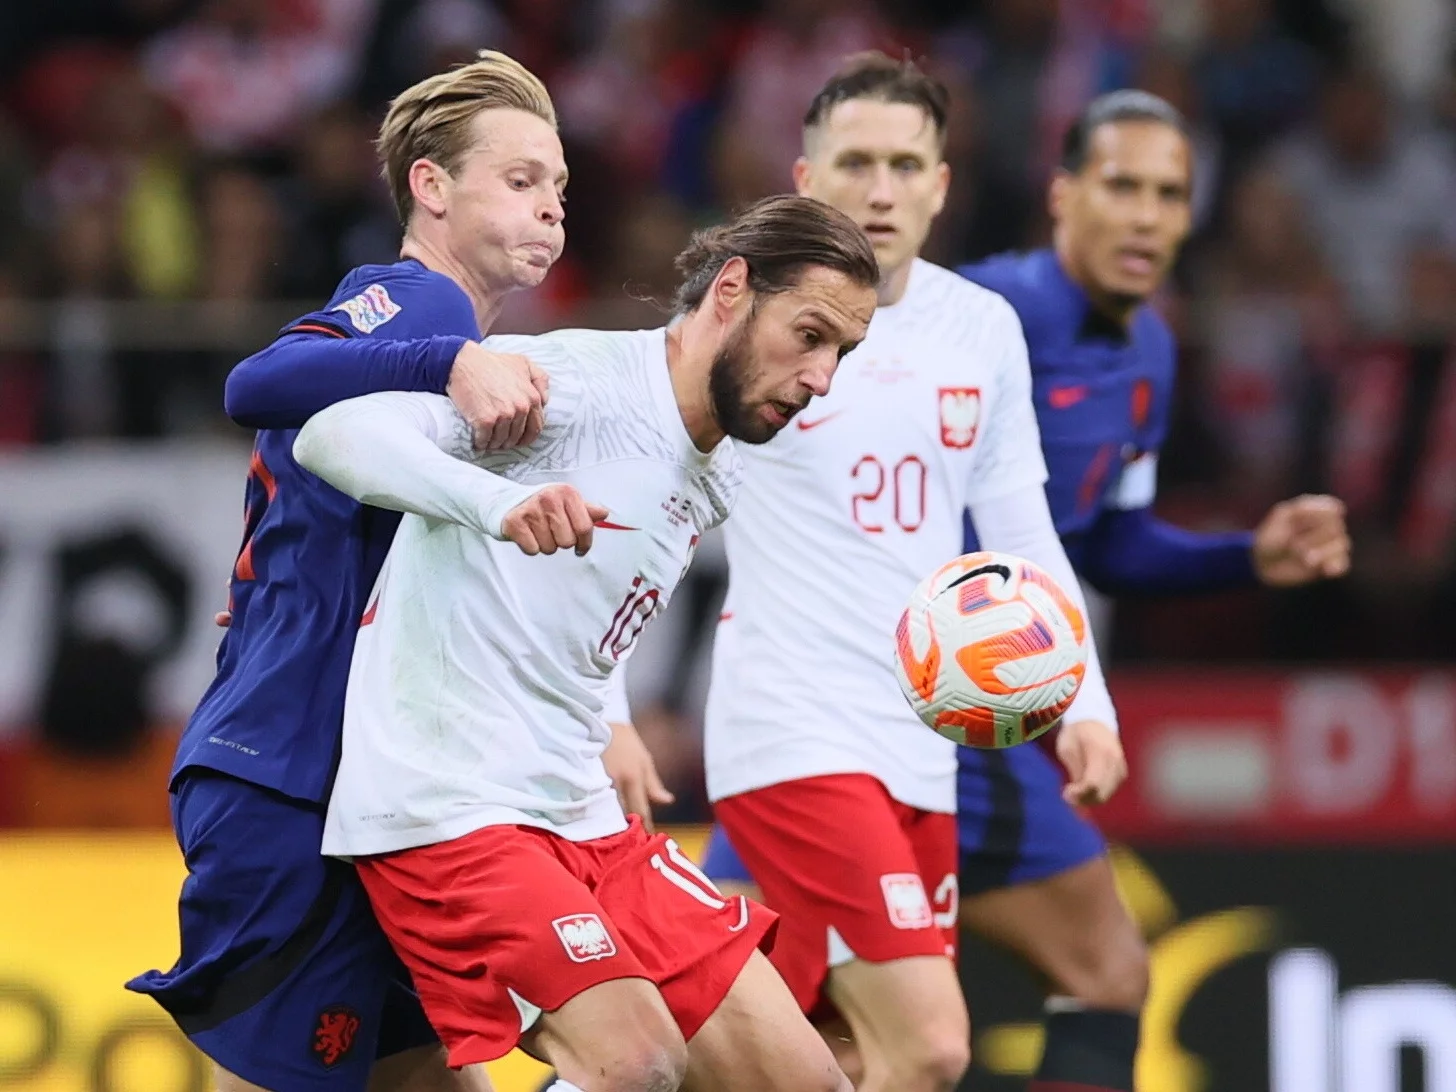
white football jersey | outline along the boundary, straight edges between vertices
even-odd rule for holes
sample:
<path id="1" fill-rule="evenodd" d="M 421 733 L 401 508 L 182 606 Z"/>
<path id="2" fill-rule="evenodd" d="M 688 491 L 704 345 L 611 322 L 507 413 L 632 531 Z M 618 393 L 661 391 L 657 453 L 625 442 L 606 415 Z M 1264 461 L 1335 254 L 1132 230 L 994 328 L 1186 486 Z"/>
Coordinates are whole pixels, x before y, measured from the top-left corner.
<path id="1" fill-rule="evenodd" d="M 597 838 L 625 829 L 624 817 L 599 756 L 610 738 L 603 712 L 610 677 L 647 623 L 663 610 L 692 557 L 701 533 L 728 516 L 742 470 L 730 440 L 705 455 L 694 446 L 680 415 L 667 368 L 665 330 L 630 332 L 563 331 L 539 337 L 491 337 L 487 348 L 528 355 L 549 373 L 552 385 L 545 430 L 533 447 L 503 454 L 473 456 L 467 427 L 447 398 L 422 394 L 370 395 L 402 401 L 444 450 L 524 485 L 569 482 L 588 500 L 608 508 L 585 558 L 568 549 L 549 556 L 525 556 L 516 545 L 443 520 L 404 516 L 360 628 L 347 691 L 342 757 L 327 816 L 323 849 L 333 855 L 371 854 L 444 841 L 488 825 L 515 824 L 546 828 L 573 841 Z"/>
<path id="2" fill-rule="evenodd" d="M 712 800 L 786 781 L 834 773 L 866 773 L 877 777 L 900 803 L 931 811 L 955 811 L 955 745 L 924 726 L 905 701 L 894 673 L 896 624 L 917 582 L 963 550 L 963 514 L 970 505 L 1019 490 L 1041 489 L 1047 476 L 1032 401 L 1027 349 L 1018 319 L 1007 301 L 943 268 L 917 259 L 901 301 L 876 311 L 864 342 L 843 360 L 828 395 L 811 403 L 771 444 L 739 450 L 746 475 L 735 514 L 724 530 L 730 570 L 729 590 L 716 636 L 706 722 L 707 787 Z"/>

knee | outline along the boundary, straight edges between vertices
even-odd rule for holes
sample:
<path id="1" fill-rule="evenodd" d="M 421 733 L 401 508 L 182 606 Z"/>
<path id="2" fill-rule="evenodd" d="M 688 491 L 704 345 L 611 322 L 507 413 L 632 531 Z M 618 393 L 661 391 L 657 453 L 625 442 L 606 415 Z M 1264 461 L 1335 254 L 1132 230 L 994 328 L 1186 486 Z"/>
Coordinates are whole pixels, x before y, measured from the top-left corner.
<path id="1" fill-rule="evenodd" d="M 923 1087 L 938 1089 L 954 1089 L 959 1083 L 970 1065 L 971 1053 L 968 1028 L 961 1031 L 953 1031 L 929 1037 L 922 1045 L 917 1061 L 917 1066 Z"/>
<path id="2" fill-rule="evenodd" d="M 1149 954 L 1143 939 L 1134 929 L 1115 943 L 1103 945 L 1087 961 L 1084 969 L 1069 986 L 1069 993 L 1084 1007 L 1138 1013 L 1143 1008 L 1149 990 Z"/>
<path id="3" fill-rule="evenodd" d="M 675 1042 L 643 1043 L 621 1053 L 600 1065 L 601 1079 L 593 1088 L 601 1087 L 602 1092 L 676 1092 L 685 1078 L 687 1067 L 687 1048 L 679 1037 Z"/>
<path id="4" fill-rule="evenodd" d="M 958 1085 L 970 1063 L 969 1028 L 956 1029 L 948 1027 L 939 1031 L 931 1030 L 902 1042 L 885 1061 L 889 1079 L 885 1084 L 890 1087 L 921 1092 L 949 1092 Z"/>

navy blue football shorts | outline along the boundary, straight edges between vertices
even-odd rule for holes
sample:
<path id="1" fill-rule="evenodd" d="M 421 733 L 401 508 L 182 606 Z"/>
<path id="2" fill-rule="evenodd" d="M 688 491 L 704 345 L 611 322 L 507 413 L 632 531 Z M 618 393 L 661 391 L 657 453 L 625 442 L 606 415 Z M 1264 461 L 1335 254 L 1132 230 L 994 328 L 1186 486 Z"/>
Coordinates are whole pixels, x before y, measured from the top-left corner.
<path id="1" fill-rule="evenodd" d="M 960 894 L 964 897 L 1044 879 L 1064 872 L 1106 854 L 1106 843 L 1095 827 L 1061 797 L 1064 779 L 1056 763 L 1036 744 L 1027 744 L 999 751 L 958 747 L 957 804 Z M 714 827 L 704 854 L 703 871 L 716 882 L 754 882 L 720 825 Z"/>
<path id="2" fill-rule="evenodd" d="M 374 1059 L 436 1041 L 405 971 L 378 926 L 353 866 L 319 855 L 324 815 L 320 807 L 211 770 L 193 768 L 182 775 L 172 791 L 172 820 L 189 871 L 180 895 L 181 955 L 168 972 L 148 971 L 127 983 L 127 988 L 153 997 L 200 1050 L 225 1069 L 253 1083 L 278 1092 L 297 1090 L 364 1091 Z"/>
<path id="3" fill-rule="evenodd" d="M 1094 826 L 1062 798 L 1064 779 L 1061 770 L 1039 745 L 1030 743 L 998 751 L 958 747 L 957 806 L 960 887 L 962 898 L 1044 879 L 1069 870 L 1106 853 L 1106 842 Z"/>

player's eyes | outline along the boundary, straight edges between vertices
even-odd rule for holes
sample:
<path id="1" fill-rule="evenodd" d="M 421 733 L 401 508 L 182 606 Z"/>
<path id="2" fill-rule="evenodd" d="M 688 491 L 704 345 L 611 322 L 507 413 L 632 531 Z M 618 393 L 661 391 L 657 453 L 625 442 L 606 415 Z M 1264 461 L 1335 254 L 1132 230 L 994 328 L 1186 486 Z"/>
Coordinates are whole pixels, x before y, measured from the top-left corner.
<path id="1" fill-rule="evenodd" d="M 519 191 L 523 191 L 530 188 L 531 184 L 530 180 L 520 177 L 508 178 L 508 184 L 513 188 Z"/>
<path id="2" fill-rule="evenodd" d="M 818 331 L 806 328 L 801 331 L 801 335 L 807 348 L 814 348 L 821 344 L 823 339 L 821 335 Z"/>

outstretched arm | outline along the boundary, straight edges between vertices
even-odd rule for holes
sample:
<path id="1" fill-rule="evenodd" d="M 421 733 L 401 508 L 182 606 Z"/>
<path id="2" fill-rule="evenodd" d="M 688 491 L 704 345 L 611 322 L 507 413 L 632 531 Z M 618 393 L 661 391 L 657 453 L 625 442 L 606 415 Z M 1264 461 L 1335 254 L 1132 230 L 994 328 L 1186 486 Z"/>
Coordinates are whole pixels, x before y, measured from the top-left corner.
<path id="1" fill-rule="evenodd" d="M 387 391 L 427 392 L 444 395 L 455 359 L 468 339 L 452 335 L 407 340 L 349 337 L 330 333 L 321 325 L 283 334 L 269 346 L 236 365 L 227 378 L 224 403 L 227 414 L 239 424 L 254 428 L 296 428 L 324 407 L 365 394 Z"/>
<path id="2" fill-rule="evenodd" d="M 583 554 L 590 547 L 594 520 L 606 517 L 606 509 L 585 503 L 573 487 L 559 483 L 533 487 L 521 485 L 465 460 L 471 450 L 470 427 L 448 398 L 423 394 L 383 393 L 369 395 L 334 404 L 314 415 L 297 435 L 292 453 L 299 464 L 342 492 L 366 504 L 455 523 L 497 539 L 515 542 L 526 554 L 547 553 L 570 546 Z"/>
<path id="3" fill-rule="evenodd" d="M 462 336 L 441 336 L 404 340 L 347 337 L 331 332 L 327 325 L 310 323 L 287 332 L 265 349 L 239 363 L 229 375 L 225 389 L 225 410 L 236 423 L 252 428 L 297 428 L 327 406 L 358 396 L 391 391 L 448 394 L 469 423 L 476 450 L 500 450 L 534 442 L 540 430 L 549 387 L 545 374 L 524 356 L 492 352 Z"/>
<path id="4" fill-rule="evenodd" d="M 1150 595 L 1203 593 L 1254 586 L 1258 582 L 1253 561 L 1253 534 L 1246 532 L 1200 533 L 1183 530 L 1157 518 L 1148 506 L 1124 510 L 1106 509 L 1073 548 L 1079 570 L 1096 589 L 1110 595 Z"/>
<path id="5" fill-rule="evenodd" d="M 1105 510 L 1073 549 L 1080 572 L 1099 590 L 1112 595 L 1197 594 L 1263 585 L 1281 587 L 1340 577 L 1348 571 L 1351 551 L 1343 503 L 1334 497 L 1305 495 L 1275 504 L 1253 532 L 1192 532 L 1159 520 L 1148 506 Z"/>

